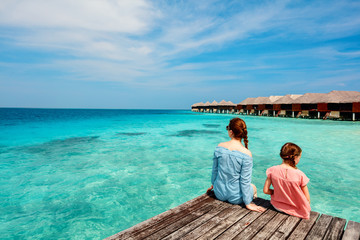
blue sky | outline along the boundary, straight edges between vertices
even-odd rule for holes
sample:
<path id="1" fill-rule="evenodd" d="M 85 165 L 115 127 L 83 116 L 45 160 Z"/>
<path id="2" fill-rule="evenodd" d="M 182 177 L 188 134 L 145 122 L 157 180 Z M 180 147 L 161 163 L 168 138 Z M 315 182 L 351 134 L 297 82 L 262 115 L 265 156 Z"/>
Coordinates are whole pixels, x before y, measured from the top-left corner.
<path id="1" fill-rule="evenodd" d="M 360 1 L 252 1 L 198 0 L 194 1 L 100 0 L 0 0 L 0 107 L 91 108 L 189 109 L 191 104 L 202 101 L 229 100 L 238 103 L 248 97 L 293 94 L 312 92 L 324 93 L 333 90 L 360 90 Z"/>

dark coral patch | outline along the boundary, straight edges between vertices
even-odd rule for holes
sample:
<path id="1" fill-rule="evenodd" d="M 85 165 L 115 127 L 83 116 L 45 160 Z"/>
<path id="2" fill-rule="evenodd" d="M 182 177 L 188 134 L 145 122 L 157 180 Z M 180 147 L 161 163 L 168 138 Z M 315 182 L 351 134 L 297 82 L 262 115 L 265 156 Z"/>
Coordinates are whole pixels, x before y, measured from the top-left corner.
<path id="1" fill-rule="evenodd" d="M 118 135 L 133 136 L 144 135 L 147 133 L 143 132 L 134 133 L 130 132 L 121 132 L 116 134 Z"/>
<path id="2" fill-rule="evenodd" d="M 222 132 L 210 130 L 181 130 L 183 131 L 179 131 L 175 134 L 169 135 L 172 136 L 185 137 L 189 137 L 205 135 L 213 135 L 221 133 Z"/>
<path id="3" fill-rule="evenodd" d="M 79 152 L 82 149 L 87 147 L 90 146 L 88 145 L 100 140 L 98 140 L 99 136 L 89 136 L 85 137 L 75 137 L 64 139 L 58 139 L 43 143 L 42 144 L 25 147 L 24 150 L 29 153 L 36 154 L 36 153 L 45 154 L 53 153 L 57 152 L 57 153 L 69 151 Z"/>
<path id="4" fill-rule="evenodd" d="M 218 124 L 204 124 L 202 125 L 208 128 L 217 128 L 221 126 Z"/>

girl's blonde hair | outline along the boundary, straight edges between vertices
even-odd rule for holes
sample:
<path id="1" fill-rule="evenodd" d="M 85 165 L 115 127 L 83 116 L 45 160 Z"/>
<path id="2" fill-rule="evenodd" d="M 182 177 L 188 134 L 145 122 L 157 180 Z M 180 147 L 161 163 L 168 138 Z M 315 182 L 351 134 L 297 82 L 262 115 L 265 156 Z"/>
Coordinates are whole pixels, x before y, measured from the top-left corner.
<path id="1" fill-rule="evenodd" d="M 289 142 L 282 146 L 280 153 L 281 158 L 285 161 L 284 162 L 288 164 L 294 168 L 297 169 L 295 162 L 295 158 L 296 156 L 300 156 L 302 152 L 302 149 L 297 145 L 293 143 Z"/>

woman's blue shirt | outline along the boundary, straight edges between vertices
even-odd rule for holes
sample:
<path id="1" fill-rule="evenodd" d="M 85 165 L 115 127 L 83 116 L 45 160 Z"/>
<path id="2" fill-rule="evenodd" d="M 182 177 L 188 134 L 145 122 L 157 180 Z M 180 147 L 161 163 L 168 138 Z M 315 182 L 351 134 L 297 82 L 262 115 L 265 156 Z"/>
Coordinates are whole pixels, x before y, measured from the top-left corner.
<path id="1" fill-rule="evenodd" d="M 243 203 L 247 205 L 252 202 L 253 196 L 253 189 L 251 185 L 252 169 L 253 163 L 253 159 L 248 155 L 239 151 L 233 150 L 233 151 L 226 148 L 217 146 L 214 152 L 213 165 L 212 172 L 212 176 L 211 180 L 215 194 L 218 199 L 223 201 L 227 201 L 233 204 L 238 204 Z"/>

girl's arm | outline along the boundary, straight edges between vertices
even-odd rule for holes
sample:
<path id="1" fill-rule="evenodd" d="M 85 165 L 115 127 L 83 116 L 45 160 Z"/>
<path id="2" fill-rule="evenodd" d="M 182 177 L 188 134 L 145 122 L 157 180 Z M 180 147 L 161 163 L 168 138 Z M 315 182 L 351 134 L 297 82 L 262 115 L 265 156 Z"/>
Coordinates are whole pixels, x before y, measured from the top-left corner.
<path id="1" fill-rule="evenodd" d="M 306 185 L 302 187 L 301 188 L 301 189 L 303 192 L 305 196 L 309 203 L 310 203 L 310 196 L 309 191 L 307 185 Z"/>
<path id="2" fill-rule="evenodd" d="M 272 183 L 270 178 L 267 178 L 264 185 L 263 192 L 266 194 L 271 195 L 275 192 L 274 191 L 273 189 L 270 189 L 270 187 Z"/>

